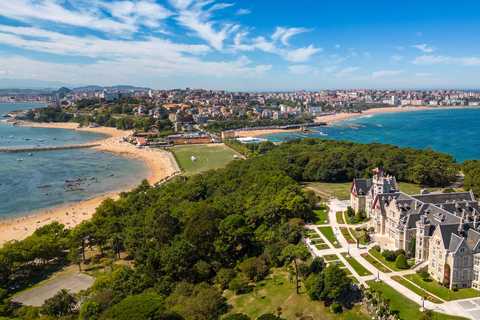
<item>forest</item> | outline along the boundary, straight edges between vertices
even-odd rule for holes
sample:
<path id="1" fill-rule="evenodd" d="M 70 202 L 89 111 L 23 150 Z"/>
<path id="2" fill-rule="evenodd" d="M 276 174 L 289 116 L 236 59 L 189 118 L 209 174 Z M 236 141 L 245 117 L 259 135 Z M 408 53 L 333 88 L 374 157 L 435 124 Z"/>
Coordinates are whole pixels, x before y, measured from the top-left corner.
<path id="1" fill-rule="evenodd" d="M 378 168 L 388 174 L 395 176 L 400 181 L 410 182 L 422 185 L 439 187 L 448 185 L 456 179 L 456 175 L 459 169 L 455 159 L 450 155 L 430 150 L 397 147 L 393 145 L 376 143 L 362 144 L 353 142 L 312 138 L 296 138 L 284 142 L 277 147 L 271 142 L 265 142 L 257 144 L 243 144 L 235 139 L 224 142 L 237 151 L 249 157 L 262 156 L 267 153 L 270 158 L 282 159 L 284 168 L 291 178 L 297 181 L 309 181 L 342 182 L 351 181 L 355 178 L 367 178 L 373 175 L 372 169 Z"/>

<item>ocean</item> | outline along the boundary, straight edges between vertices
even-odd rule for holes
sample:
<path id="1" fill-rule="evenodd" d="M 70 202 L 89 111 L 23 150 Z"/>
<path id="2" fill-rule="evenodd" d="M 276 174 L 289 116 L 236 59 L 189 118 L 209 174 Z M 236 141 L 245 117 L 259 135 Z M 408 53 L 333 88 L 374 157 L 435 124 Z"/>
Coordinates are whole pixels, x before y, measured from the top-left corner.
<path id="1" fill-rule="evenodd" d="M 257 136 L 273 142 L 285 141 L 284 138 L 313 137 L 352 141 L 362 143 L 370 143 L 375 142 L 386 143 L 403 147 L 409 147 L 423 149 L 429 147 L 435 150 L 452 155 L 459 163 L 469 159 L 480 159 L 480 144 L 478 144 L 478 134 L 480 126 L 480 108 L 466 108 L 464 109 L 445 109 L 410 111 L 362 115 L 336 122 L 337 126 L 324 126 L 313 129 L 319 133 L 302 134 L 298 133 L 276 133 Z M 344 124 L 354 124 L 359 126 L 348 126 Z"/>
<path id="2" fill-rule="evenodd" d="M 142 161 L 127 158 L 94 149 L 75 149 L 71 150 L 44 151 L 29 153 L 0 153 L 0 221 L 18 216 L 33 210 L 44 209 L 69 203 L 75 203 L 118 191 L 128 190 L 139 185 L 142 180 L 147 177 L 149 170 L 148 165 Z M 8 123 L 0 122 L 0 147 L 16 148 L 30 146 L 53 146 L 79 144 L 105 138 L 105 134 L 64 129 L 36 128 L 17 126 Z M 42 106 L 44 104 L 20 103 L 0 103 L 0 115 L 12 110 L 19 110 Z"/>

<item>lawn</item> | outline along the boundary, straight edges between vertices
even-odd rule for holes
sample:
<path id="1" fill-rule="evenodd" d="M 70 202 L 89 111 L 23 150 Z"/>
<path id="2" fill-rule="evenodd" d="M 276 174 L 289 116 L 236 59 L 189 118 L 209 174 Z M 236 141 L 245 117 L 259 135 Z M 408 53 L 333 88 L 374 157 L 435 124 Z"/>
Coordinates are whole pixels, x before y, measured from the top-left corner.
<path id="1" fill-rule="evenodd" d="M 400 269 L 396 267 L 395 266 L 395 262 L 387 261 L 381 254 L 381 253 L 373 249 L 370 249 L 369 252 L 372 256 L 388 267 L 394 271 L 402 271 L 409 270 L 414 264 L 414 262 L 410 262 L 407 269 Z"/>
<path id="2" fill-rule="evenodd" d="M 321 205 L 318 210 L 313 210 L 314 215 L 312 218 L 312 223 L 316 225 L 323 224 L 325 224 L 329 222 L 328 220 L 329 220 L 328 214 L 330 209 L 329 208 L 329 207 L 325 205 Z"/>
<path id="3" fill-rule="evenodd" d="M 329 199 L 331 195 L 341 200 L 346 200 L 350 199 L 350 190 L 353 182 L 337 183 L 311 182 L 303 182 L 302 184 L 310 188 L 320 194 L 321 197 L 325 199 Z"/>
<path id="4" fill-rule="evenodd" d="M 331 266 L 335 265 L 338 266 L 339 268 L 341 267 L 345 267 L 344 263 L 340 261 L 332 261 L 328 263 L 330 267 Z"/>
<path id="5" fill-rule="evenodd" d="M 379 262 L 373 257 L 367 253 L 363 253 L 362 256 L 365 259 L 371 264 L 375 267 L 381 271 L 386 273 L 390 273 L 391 271 Z"/>
<path id="6" fill-rule="evenodd" d="M 176 146 L 172 148 L 167 148 L 168 151 L 173 151 L 176 156 L 177 160 L 184 171 L 185 175 L 191 175 L 212 169 L 222 168 L 226 166 L 229 162 L 233 160 L 233 156 L 237 153 L 223 144 L 207 144 L 205 145 L 194 145 Z M 195 157 L 196 161 L 191 160 L 191 156 Z"/>
<path id="7" fill-rule="evenodd" d="M 392 276 L 391 278 L 400 284 L 412 291 L 420 296 L 424 296 L 427 295 L 427 299 L 432 302 L 440 304 L 444 302 L 442 301 L 441 301 L 431 296 L 427 293 L 427 294 L 420 288 L 419 288 L 413 284 L 409 281 L 402 277 L 396 276 Z"/>
<path id="8" fill-rule="evenodd" d="M 314 238 L 316 239 L 312 239 L 311 241 L 314 245 L 315 244 L 325 243 L 323 239 L 319 238 Z"/>
<path id="9" fill-rule="evenodd" d="M 413 282 L 419 286 L 426 289 L 429 292 L 433 294 L 446 301 L 450 301 L 454 300 L 470 298 L 476 297 L 479 295 L 479 291 L 471 288 L 457 289 L 459 290 L 455 292 L 438 284 L 439 283 L 431 278 L 425 279 L 428 281 L 425 281 L 416 274 L 410 274 L 403 276 L 407 279 Z"/>
<path id="10" fill-rule="evenodd" d="M 366 281 L 367 285 L 376 290 L 382 290 L 382 297 L 390 300 L 390 310 L 398 312 L 400 318 L 405 320 L 410 319 L 418 319 L 422 317 L 423 313 L 419 311 L 420 305 L 414 302 L 403 295 L 397 291 L 387 284 L 383 282 L 378 283 L 372 280 Z M 434 312 L 434 317 L 438 320 L 466 320 L 466 318 L 452 316 Z"/>
<path id="11" fill-rule="evenodd" d="M 352 266 L 359 276 L 366 276 L 371 275 L 373 274 L 369 271 L 363 266 L 354 258 L 346 258 L 347 253 L 345 252 L 341 253 L 341 254 L 351 266 Z"/>
<path id="12" fill-rule="evenodd" d="M 308 236 L 309 239 L 313 239 L 320 238 L 320 235 L 316 233 L 309 233 Z"/>
<path id="13" fill-rule="evenodd" d="M 401 182 L 397 182 L 398 187 L 400 190 L 401 191 L 409 195 L 416 194 L 420 194 L 422 189 L 425 189 L 419 185 L 411 183 Z"/>
<path id="14" fill-rule="evenodd" d="M 331 248 L 326 244 L 321 244 L 314 246 L 319 250 L 323 250 Z"/>
<path id="15" fill-rule="evenodd" d="M 321 227 L 317 229 L 327 238 L 327 240 L 336 248 L 340 248 L 343 247 L 339 244 L 334 244 L 335 240 L 336 241 L 334 233 L 332 227 L 328 226 L 329 227 Z"/>
<path id="16" fill-rule="evenodd" d="M 336 214 L 336 219 L 339 224 L 343 224 L 345 223 L 344 216 L 343 212 L 339 211 L 337 211 Z"/>
<path id="17" fill-rule="evenodd" d="M 339 257 L 335 254 L 329 254 L 331 255 L 326 255 L 322 257 L 327 261 L 339 260 Z"/>
<path id="18" fill-rule="evenodd" d="M 233 307 L 229 310 L 229 314 L 238 313 L 242 313 L 253 319 L 265 313 L 276 313 L 278 307 L 282 308 L 281 318 L 290 319 L 297 319 L 294 313 L 303 313 L 303 315 L 309 315 L 316 319 L 324 319 L 328 320 L 339 319 L 349 319 L 364 320 L 371 319 L 365 308 L 358 305 L 349 310 L 344 310 L 341 314 L 337 315 L 330 312 L 330 309 L 325 307 L 323 302 L 312 301 L 305 292 L 305 288 L 302 282 L 299 290 L 300 294 L 296 295 L 294 281 L 292 285 L 288 279 L 289 274 L 282 268 L 274 269 L 276 277 L 276 286 L 271 276 L 267 279 L 260 282 L 255 285 L 257 292 L 253 289 L 251 292 L 239 295 L 233 295 L 230 291 L 225 295 L 228 300 L 227 303 Z"/>
<path id="19" fill-rule="evenodd" d="M 360 244 L 365 245 L 366 245 L 364 234 L 366 233 L 362 230 L 363 231 L 357 231 L 353 228 L 349 228 L 350 233 L 354 238 L 355 239 L 360 238 L 359 240 Z"/>
<path id="20" fill-rule="evenodd" d="M 347 241 L 348 242 L 352 244 L 356 243 L 356 241 L 350 234 L 347 228 L 345 227 L 341 227 L 340 230 L 342 234 Z"/>

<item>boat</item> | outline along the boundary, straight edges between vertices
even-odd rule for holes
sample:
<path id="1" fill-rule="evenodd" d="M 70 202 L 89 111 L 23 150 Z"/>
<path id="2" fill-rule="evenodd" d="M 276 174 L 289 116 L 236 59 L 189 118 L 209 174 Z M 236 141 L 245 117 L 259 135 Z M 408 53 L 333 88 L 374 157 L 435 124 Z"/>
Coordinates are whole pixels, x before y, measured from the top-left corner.
<path id="1" fill-rule="evenodd" d="M 20 161 L 19 162 L 24 160 L 20 158 L 17 158 L 16 161 Z"/>
<path id="2" fill-rule="evenodd" d="M 9 138 L 14 138 L 14 136 L 10 135 Z"/>
<path id="3" fill-rule="evenodd" d="M 33 156 L 33 153 L 29 153 L 29 156 Z"/>
<path id="4" fill-rule="evenodd" d="M 38 141 L 42 141 L 41 142 L 45 140 L 41 138 L 39 138 Z"/>
<path id="5" fill-rule="evenodd" d="M 30 140 L 30 138 L 25 138 L 25 140 Z"/>

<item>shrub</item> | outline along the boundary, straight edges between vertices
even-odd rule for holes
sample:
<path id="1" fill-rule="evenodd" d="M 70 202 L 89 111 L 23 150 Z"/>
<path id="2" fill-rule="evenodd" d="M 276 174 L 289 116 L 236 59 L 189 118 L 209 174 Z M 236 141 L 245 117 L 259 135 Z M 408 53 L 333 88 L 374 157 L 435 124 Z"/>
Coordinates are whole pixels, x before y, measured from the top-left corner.
<path id="1" fill-rule="evenodd" d="M 303 314 L 303 312 L 296 312 L 295 315 L 297 317 L 301 317 Z"/>
<path id="2" fill-rule="evenodd" d="M 384 250 L 382 253 L 382 256 L 388 261 L 393 261 L 391 262 L 395 261 L 395 255 L 392 251 L 388 250 Z"/>
<path id="3" fill-rule="evenodd" d="M 226 289 L 231 281 L 236 277 L 237 273 L 232 269 L 223 268 L 221 269 L 220 269 L 216 276 L 215 281 L 220 285 L 221 289 Z"/>
<path id="4" fill-rule="evenodd" d="M 404 254 L 402 255 L 406 255 L 405 250 L 401 249 L 399 249 L 395 251 L 395 256 L 398 257 L 398 256 Z"/>
<path id="5" fill-rule="evenodd" d="M 375 228 L 374 227 L 370 227 L 369 229 L 368 227 L 368 232 L 374 232 L 375 230 Z"/>
<path id="6" fill-rule="evenodd" d="M 374 247 L 374 251 L 375 250 L 378 252 L 382 251 L 381 250 L 380 245 L 379 247 L 378 245 Z"/>
<path id="7" fill-rule="evenodd" d="M 395 262 L 395 267 L 399 269 L 407 269 L 408 267 L 407 260 L 404 254 L 400 254 L 397 258 Z"/>
<path id="8" fill-rule="evenodd" d="M 458 291 L 457 287 L 456 286 L 452 286 L 452 290 L 454 291 Z"/>
<path id="9" fill-rule="evenodd" d="M 236 278 L 230 281 L 229 285 L 229 289 L 232 291 L 236 294 L 244 292 L 248 289 L 249 279 L 243 276 L 237 276 Z"/>
<path id="10" fill-rule="evenodd" d="M 366 233 L 364 237 L 365 243 L 369 243 L 371 240 L 371 239 L 370 235 L 367 234 Z"/>
<path id="11" fill-rule="evenodd" d="M 340 311 L 340 305 L 336 303 L 333 303 L 331 306 L 331 308 L 332 312 L 337 313 L 341 312 Z"/>
<path id="12" fill-rule="evenodd" d="M 363 230 L 359 227 L 356 227 L 355 230 L 356 231 L 360 231 Z"/>
<path id="13" fill-rule="evenodd" d="M 419 275 L 423 280 L 427 279 L 430 276 L 427 270 L 426 271 L 425 269 L 421 271 Z"/>

